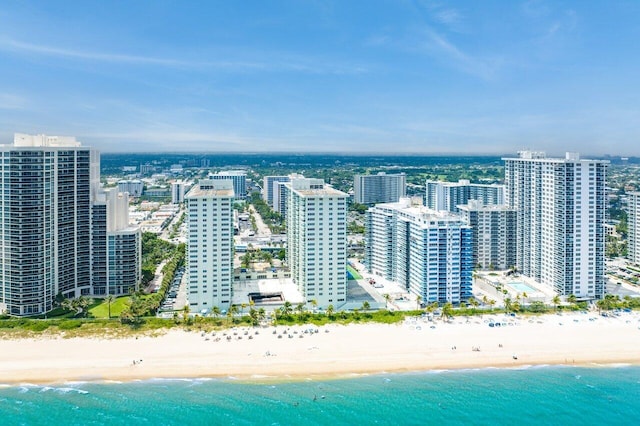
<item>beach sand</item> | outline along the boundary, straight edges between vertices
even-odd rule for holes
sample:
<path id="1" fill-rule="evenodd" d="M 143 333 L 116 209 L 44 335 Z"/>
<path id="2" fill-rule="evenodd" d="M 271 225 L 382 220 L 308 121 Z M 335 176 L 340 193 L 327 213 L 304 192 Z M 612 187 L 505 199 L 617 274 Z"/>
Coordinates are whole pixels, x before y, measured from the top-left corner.
<path id="1" fill-rule="evenodd" d="M 515 318 L 500 315 L 454 319 L 452 323 L 428 322 L 420 318 L 395 325 L 378 324 L 277 327 L 277 334 L 273 334 L 274 327 L 256 329 L 244 328 L 207 333 L 171 330 L 161 336 L 118 339 L 86 338 L 61 338 L 9 339 L 0 341 L 0 383 L 56 383 L 74 381 L 124 381 L 153 378 L 234 377 L 249 380 L 323 378 L 371 373 L 552 364 L 584 365 L 617 364 L 640 364 L 640 315 L 627 313 L 609 318 L 578 313 L 570 314 Z M 506 324 L 499 327 L 488 327 L 489 317 Z M 318 333 L 302 333 L 307 328 L 318 329 Z M 288 329 L 292 337 L 277 337 Z M 232 338 L 229 342 L 223 332 Z"/>

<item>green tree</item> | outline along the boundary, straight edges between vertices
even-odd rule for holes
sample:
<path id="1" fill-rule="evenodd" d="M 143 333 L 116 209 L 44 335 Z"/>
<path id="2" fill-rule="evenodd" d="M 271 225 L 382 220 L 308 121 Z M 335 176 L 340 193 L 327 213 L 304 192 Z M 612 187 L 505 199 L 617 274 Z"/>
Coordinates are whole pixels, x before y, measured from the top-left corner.
<path id="1" fill-rule="evenodd" d="M 453 306 L 451 302 L 447 302 L 443 305 L 442 309 L 442 313 L 441 315 L 444 320 L 446 320 L 453 316 Z"/>
<path id="2" fill-rule="evenodd" d="M 362 306 L 362 310 L 364 311 L 368 311 L 370 308 L 370 303 L 367 301 L 363 301 Z"/>
<path id="3" fill-rule="evenodd" d="M 557 295 L 555 295 L 552 300 L 552 302 L 554 306 L 554 310 L 557 311 L 558 309 L 559 304 L 560 306 L 561 301 L 560 297 Z"/>
<path id="4" fill-rule="evenodd" d="M 116 297 L 112 295 L 108 295 L 105 299 L 108 305 L 108 317 L 110 320 L 111 316 L 111 304 L 115 301 Z"/>
<path id="5" fill-rule="evenodd" d="M 327 306 L 326 313 L 327 317 L 332 318 L 334 313 L 334 306 L 331 304 Z"/>
<path id="6" fill-rule="evenodd" d="M 221 314 L 221 310 L 219 306 L 215 306 L 211 308 L 211 314 L 217 319 Z"/>

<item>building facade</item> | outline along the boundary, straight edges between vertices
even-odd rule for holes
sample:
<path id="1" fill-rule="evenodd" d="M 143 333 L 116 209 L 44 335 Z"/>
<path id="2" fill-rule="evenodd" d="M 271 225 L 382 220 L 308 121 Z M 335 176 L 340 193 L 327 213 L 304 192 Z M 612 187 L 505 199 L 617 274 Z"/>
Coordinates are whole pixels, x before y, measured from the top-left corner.
<path id="1" fill-rule="evenodd" d="M 212 180 L 231 180 L 233 183 L 233 188 L 235 195 L 235 200 L 245 200 L 247 195 L 246 184 L 246 172 L 243 170 L 232 170 L 228 171 L 222 171 L 216 174 L 209 175 L 208 178 Z"/>
<path id="2" fill-rule="evenodd" d="M 119 193 L 127 193 L 131 196 L 136 198 L 140 197 L 143 193 L 144 189 L 144 183 L 140 180 L 120 180 L 117 184 Z"/>
<path id="3" fill-rule="evenodd" d="M 361 204 L 371 205 L 379 203 L 388 203 L 397 202 L 402 198 L 406 196 L 406 176 L 404 173 L 398 174 L 387 174 L 383 172 L 373 175 L 354 175 L 354 202 Z"/>
<path id="4" fill-rule="evenodd" d="M 603 298 L 605 291 L 604 263 L 605 247 L 604 229 L 606 206 L 606 177 L 607 161 L 581 159 L 577 153 L 567 153 L 566 158 L 547 158 L 543 152 L 523 151 L 515 158 L 505 158 L 506 205 L 517 210 L 517 234 L 516 266 L 521 273 L 555 289 L 561 295 L 574 295 L 580 299 Z"/>
<path id="5" fill-rule="evenodd" d="M 479 201 L 486 205 L 500 205 L 504 204 L 504 185 L 492 184 L 473 184 L 466 180 L 460 180 L 457 182 L 446 182 L 426 180 L 426 192 L 425 205 L 432 210 L 458 212 L 457 206 L 467 204 L 468 201 L 473 200 Z"/>
<path id="6" fill-rule="evenodd" d="M 99 191 L 93 204 L 92 239 L 92 294 L 98 297 L 104 297 L 108 295 L 121 296 L 138 290 L 141 278 L 142 248 L 142 239 L 140 227 L 129 226 L 128 194 L 119 192 L 114 188 L 110 188 Z"/>
<path id="7" fill-rule="evenodd" d="M 337 190 L 326 184 L 320 179 L 295 178 L 284 184 L 286 188 L 287 248 L 287 259 L 291 272 L 292 279 L 307 302 L 316 301 L 319 306 L 325 308 L 331 304 L 336 308 L 346 302 L 347 282 L 346 272 L 347 252 L 347 194 Z"/>
<path id="8" fill-rule="evenodd" d="M 215 306 L 224 309 L 228 309 L 232 296 L 233 268 L 233 208 L 234 196 L 233 181 L 229 179 L 219 180 L 202 180 L 192 188 L 186 196 L 187 227 L 186 268 L 188 280 L 188 301 L 192 312 L 208 312 Z"/>
<path id="9" fill-rule="evenodd" d="M 38 135 L 16 134 L 13 144 L 0 146 L 0 192 L 0 238 L 2 242 L 0 265 L 0 308 L 12 315 L 22 316 L 42 314 L 52 309 L 55 296 L 60 292 L 66 297 L 76 297 L 91 294 L 91 201 L 94 192 L 99 185 L 99 158 L 97 152 L 87 147 L 83 147 L 73 138 Z"/>
<path id="10" fill-rule="evenodd" d="M 640 264 L 640 192 L 627 192 L 628 202 L 627 212 L 628 216 L 627 220 L 628 224 L 628 253 L 627 257 L 629 261 L 635 264 Z"/>
<path id="11" fill-rule="evenodd" d="M 265 176 L 263 179 L 263 185 L 262 194 L 263 198 L 268 205 L 273 208 L 274 206 L 274 191 L 278 191 L 278 187 L 274 184 L 277 182 L 290 182 L 290 176 Z"/>
<path id="12" fill-rule="evenodd" d="M 184 202 L 184 198 L 186 191 L 187 193 L 188 184 L 182 181 L 178 181 L 171 184 L 171 192 L 172 204 L 179 204 Z"/>
<path id="13" fill-rule="evenodd" d="M 471 201 L 467 204 L 458 206 L 460 212 L 472 229 L 473 263 L 474 267 L 481 269 L 493 269 L 506 270 L 516 265 L 516 235 L 517 211 L 513 208 L 497 205 L 485 205 L 478 201 Z"/>
<path id="14" fill-rule="evenodd" d="M 421 298 L 424 303 L 433 302 L 459 304 L 468 300 L 472 295 L 472 272 L 473 268 L 472 231 L 460 216 L 444 212 L 438 212 L 419 206 L 412 206 L 409 199 L 403 199 L 396 203 L 379 204 L 367 210 L 366 219 L 365 246 L 365 264 L 369 272 L 395 282 Z"/>

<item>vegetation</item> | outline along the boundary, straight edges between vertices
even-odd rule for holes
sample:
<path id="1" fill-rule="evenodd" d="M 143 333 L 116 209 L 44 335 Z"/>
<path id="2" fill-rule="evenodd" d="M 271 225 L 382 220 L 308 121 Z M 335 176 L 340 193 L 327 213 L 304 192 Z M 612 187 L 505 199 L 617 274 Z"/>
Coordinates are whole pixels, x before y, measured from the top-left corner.
<path id="1" fill-rule="evenodd" d="M 142 287 L 144 287 L 153 280 L 157 266 L 164 260 L 170 257 L 174 251 L 176 247 L 175 245 L 159 238 L 156 234 L 146 232 L 142 234 Z"/>
<path id="2" fill-rule="evenodd" d="M 276 212 L 263 200 L 258 192 L 251 192 L 249 200 L 266 225 L 268 226 L 272 233 L 280 233 L 285 231 L 284 219 L 282 215 Z M 253 221 L 252 225 L 254 225 Z"/>
<path id="3" fill-rule="evenodd" d="M 163 279 L 158 292 L 150 295 L 144 295 L 137 293 L 130 298 L 128 306 L 120 313 L 120 319 L 122 323 L 139 324 L 144 316 L 155 315 L 165 297 L 174 278 L 176 270 L 184 264 L 185 256 L 185 244 L 181 244 L 175 247 L 171 256 L 162 269 Z"/>

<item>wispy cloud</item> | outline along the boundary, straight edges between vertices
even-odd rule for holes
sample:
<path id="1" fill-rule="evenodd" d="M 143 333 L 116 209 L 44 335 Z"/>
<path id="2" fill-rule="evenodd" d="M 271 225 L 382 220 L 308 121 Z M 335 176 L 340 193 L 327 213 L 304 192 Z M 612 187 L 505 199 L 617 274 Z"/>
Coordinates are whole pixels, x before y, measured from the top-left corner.
<path id="1" fill-rule="evenodd" d="M 345 63 L 325 58 L 318 58 L 310 56 L 303 57 L 294 55 L 284 55 L 271 52 L 268 60 L 233 60 L 199 61 L 159 57 L 113 53 L 94 52 L 25 42 L 5 37 L 0 37 L 0 50 L 21 54 L 31 54 L 51 57 L 73 59 L 84 61 L 101 62 L 131 65 L 148 65 L 182 69 L 201 70 L 222 70 L 248 72 L 258 71 L 267 72 L 295 72 L 313 74 L 334 74 L 339 75 L 367 73 L 369 69 L 366 65 L 359 64 Z M 264 52 L 254 55 L 258 57 L 266 56 Z"/>
<path id="2" fill-rule="evenodd" d="M 422 31 L 424 39 L 418 47 L 431 54 L 441 58 L 450 63 L 456 68 L 463 72 L 489 81 L 495 77 L 503 62 L 501 58 L 497 56 L 491 57 L 482 57 L 470 54 L 461 49 L 448 39 L 446 36 L 435 31 L 430 28 L 427 28 Z"/>
<path id="3" fill-rule="evenodd" d="M 26 108 L 28 103 L 26 98 L 21 96 L 9 93 L 0 93 L 0 110 L 22 110 Z"/>

